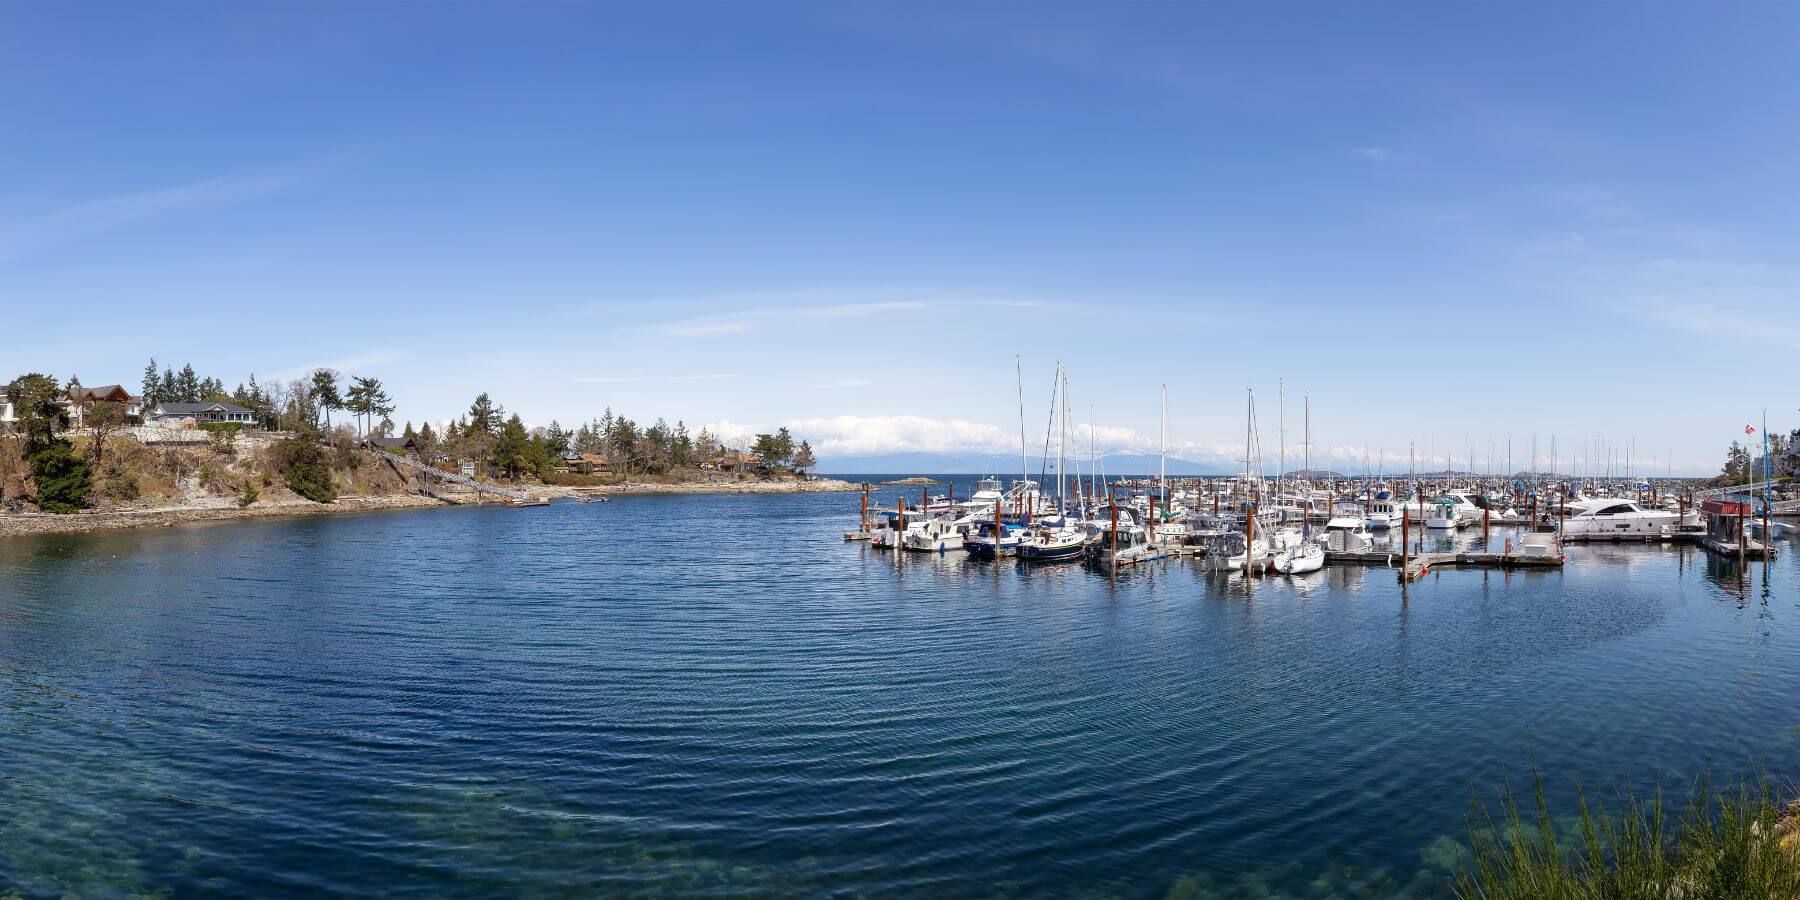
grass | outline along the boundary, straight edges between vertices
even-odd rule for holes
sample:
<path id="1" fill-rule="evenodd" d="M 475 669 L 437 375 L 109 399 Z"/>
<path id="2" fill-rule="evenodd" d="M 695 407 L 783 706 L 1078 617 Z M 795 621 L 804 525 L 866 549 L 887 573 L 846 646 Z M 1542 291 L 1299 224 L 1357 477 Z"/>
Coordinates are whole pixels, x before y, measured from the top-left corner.
<path id="1" fill-rule="evenodd" d="M 1716 793 L 1704 777 L 1691 788 L 1682 811 L 1671 816 L 1660 789 L 1647 801 L 1622 792 L 1616 814 L 1594 804 L 1577 783 L 1580 817 L 1572 833 L 1558 834 L 1546 801 L 1541 777 L 1534 768 L 1532 775 L 1535 817 L 1528 823 L 1509 784 L 1503 792 L 1498 822 L 1477 798 L 1468 824 L 1472 854 L 1457 875 L 1456 894 L 1469 900 L 1565 900 L 1653 900 L 1800 900 L 1800 838 L 1783 822 L 1781 802 L 1765 779 Z"/>

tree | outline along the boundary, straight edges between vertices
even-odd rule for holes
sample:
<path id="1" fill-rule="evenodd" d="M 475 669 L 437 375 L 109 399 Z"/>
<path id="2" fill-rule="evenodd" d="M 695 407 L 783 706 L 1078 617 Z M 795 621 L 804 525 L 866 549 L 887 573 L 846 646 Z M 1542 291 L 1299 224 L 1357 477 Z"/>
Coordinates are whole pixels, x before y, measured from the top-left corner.
<path id="1" fill-rule="evenodd" d="M 201 387 L 199 379 L 191 364 L 186 364 L 178 375 L 176 381 L 177 391 L 181 401 L 190 403 L 199 402 L 201 398 Z"/>
<path id="2" fill-rule="evenodd" d="M 789 465 L 795 450 L 793 438 L 787 428 L 781 426 L 775 434 L 757 434 L 751 451 L 759 456 L 765 464 L 774 467 Z"/>
<path id="3" fill-rule="evenodd" d="M 146 410 L 152 408 L 163 399 L 160 395 L 160 384 L 156 361 L 152 356 L 142 376 L 141 388 L 142 402 Z"/>
<path id="4" fill-rule="evenodd" d="M 429 421 L 423 423 L 417 434 L 415 439 L 420 452 L 423 453 L 437 445 L 438 439 Z"/>
<path id="5" fill-rule="evenodd" d="M 694 444 L 683 421 L 678 420 L 673 433 L 673 440 L 671 446 L 671 457 L 674 464 L 678 466 L 687 466 L 693 463 L 693 456 Z"/>
<path id="6" fill-rule="evenodd" d="M 718 439 L 703 425 L 694 443 L 694 453 L 700 461 L 709 461 L 717 457 L 720 453 L 721 448 Z"/>
<path id="7" fill-rule="evenodd" d="M 810 444 L 803 440 L 800 444 L 792 459 L 792 468 L 803 473 L 817 464 Z"/>
<path id="8" fill-rule="evenodd" d="M 46 512 L 59 513 L 73 512 L 85 506 L 90 487 L 89 467 L 87 462 L 75 453 L 71 444 L 66 440 L 57 440 L 31 453 L 29 457 L 38 507 Z"/>
<path id="9" fill-rule="evenodd" d="M 14 407 L 19 429 L 27 438 L 27 453 L 49 446 L 56 440 L 57 431 L 68 426 L 68 407 L 65 402 L 65 392 L 54 377 L 37 372 L 20 376 L 6 386 L 5 393 Z"/>
<path id="10" fill-rule="evenodd" d="M 334 502 L 336 496 L 328 460 L 324 451 L 317 442 L 306 437 L 297 437 L 279 442 L 274 448 L 274 457 L 277 469 L 290 489 L 304 498 L 320 503 Z"/>
<path id="11" fill-rule="evenodd" d="M 530 439 L 519 416 L 515 413 L 506 422 L 500 430 L 494 446 L 493 455 L 494 463 L 510 477 L 516 478 L 521 471 L 527 467 L 530 461 Z"/>
<path id="12" fill-rule="evenodd" d="M 545 432 L 544 438 L 546 449 L 550 454 L 559 458 L 566 452 L 571 449 L 571 434 L 563 429 L 559 422 L 553 419 L 550 425 Z"/>
<path id="13" fill-rule="evenodd" d="M 466 424 L 463 429 L 464 433 L 477 432 L 485 434 L 493 434 L 501 425 L 504 412 L 503 408 L 493 403 L 486 392 L 482 392 L 474 400 L 469 410 Z"/>
<path id="14" fill-rule="evenodd" d="M 1739 442 L 1733 441 L 1728 451 L 1726 461 L 1720 476 L 1725 484 L 1744 484 L 1752 480 L 1751 467 L 1751 455 L 1748 449 Z"/>
<path id="15" fill-rule="evenodd" d="M 310 394 L 315 413 L 323 415 L 325 428 L 330 429 L 330 411 L 344 408 L 344 401 L 339 389 L 339 373 L 329 368 L 317 368 L 310 375 Z"/>
<path id="16" fill-rule="evenodd" d="M 158 391 L 159 401 L 165 403 L 180 402 L 181 397 L 177 380 L 172 368 L 165 367 L 159 383 Z"/>

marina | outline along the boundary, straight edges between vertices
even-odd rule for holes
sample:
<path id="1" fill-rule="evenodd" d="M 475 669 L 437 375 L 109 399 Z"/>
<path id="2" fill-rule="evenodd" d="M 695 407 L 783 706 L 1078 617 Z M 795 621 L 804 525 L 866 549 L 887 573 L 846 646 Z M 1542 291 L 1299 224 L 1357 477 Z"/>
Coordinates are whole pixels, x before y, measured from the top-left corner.
<path id="1" fill-rule="evenodd" d="M 1335 554 L 1319 572 L 1271 576 L 1216 570 L 1192 552 L 1118 569 L 849 546 L 861 501 L 845 494 L 636 496 L 522 509 L 469 505 L 410 512 L 22 538 L 1 543 L 0 720 L 4 722 L 0 873 L 26 896 L 220 893 L 341 892 L 401 880 L 434 897 L 553 893 L 957 894 L 964 884 L 1010 882 L 1018 893 L 1309 897 L 1321 879 L 1347 894 L 1447 898 L 1472 787 L 1483 796 L 1537 759 L 1553 803 L 1566 808 L 1573 778 L 1617 779 L 1643 790 L 1708 771 L 1720 783 L 1761 764 L 1794 771 L 1793 696 L 1800 691 L 1800 559 L 1780 537 L 1775 556 L 1743 566 L 1689 542 L 1568 544 L 1561 566 L 1449 565 L 1445 555 L 1501 553 L 1513 531 L 1409 532 L 1429 568 L 1409 587 L 1369 554 Z M 366 577 L 402 548 L 418 561 L 371 588 Z M 939 475 L 933 496 L 971 496 L 979 477 Z"/>

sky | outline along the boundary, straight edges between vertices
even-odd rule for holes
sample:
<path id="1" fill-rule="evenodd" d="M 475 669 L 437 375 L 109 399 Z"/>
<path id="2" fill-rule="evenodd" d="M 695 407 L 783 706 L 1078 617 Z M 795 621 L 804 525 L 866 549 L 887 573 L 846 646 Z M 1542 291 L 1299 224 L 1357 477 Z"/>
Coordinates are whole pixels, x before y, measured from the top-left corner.
<path id="1" fill-rule="evenodd" d="M 1067 369 L 1071 417 L 1107 451 L 1157 450 L 1160 386 L 1167 385 L 1167 447 L 1185 459 L 1230 464 L 1243 456 L 1247 389 L 1255 391 L 1261 445 L 1274 451 L 1284 392 L 1287 445 L 1297 454 L 1309 406 L 1314 462 L 1354 471 L 1365 456 L 1404 468 L 1410 452 L 1439 462 L 1558 446 L 1562 465 L 1604 443 L 1642 471 L 1712 473 L 1747 425 L 1798 426 L 1800 186 L 1800 7 L 1779 4 L 1107 3 L 0 3 L 0 369 L 135 386 L 149 358 L 234 382 L 290 378 L 320 365 L 383 379 L 398 402 L 395 420 L 444 421 L 483 391 L 533 425 L 620 413 L 740 436 L 786 424 L 829 459 L 909 451 L 1017 454 L 1021 370 L 1030 443 L 1041 445 L 1056 364 Z"/>

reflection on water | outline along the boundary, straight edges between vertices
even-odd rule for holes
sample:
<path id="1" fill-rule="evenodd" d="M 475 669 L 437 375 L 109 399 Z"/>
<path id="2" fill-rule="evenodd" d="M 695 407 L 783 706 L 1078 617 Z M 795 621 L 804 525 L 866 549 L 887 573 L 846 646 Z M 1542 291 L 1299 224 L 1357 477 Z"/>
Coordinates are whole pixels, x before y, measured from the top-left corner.
<path id="1" fill-rule="evenodd" d="M 1438 570 L 1403 593 L 1391 568 L 1348 566 L 1291 578 L 1211 572 L 1195 561 L 1167 561 L 1104 576 L 1080 567 L 876 551 L 838 539 L 855 518 L 854 498 L 824 496 L 647 498 L 522 510 L 465 509 L 0 542 L 0 896 L 404 891 L 423 895 L 704 893 L 1113 894 L 1136 896 L 1442 896 L 1461 853 L 1469 785 L 1522 774 L 1528 733 L 1558 801 L 1573 779 L 1676 783 L 1711 765 L 1716 775 L 1796 771 L 1800 628 L 1794 555 L 1741 567 L 1691 548 L 1632 545 L 1573 546 L 1563 571 Z M 1431 549 L 1481 549 L 1478 530 L 1419 538 Z"/>

